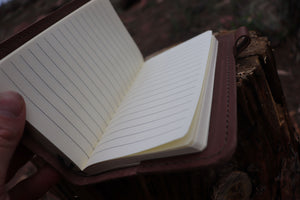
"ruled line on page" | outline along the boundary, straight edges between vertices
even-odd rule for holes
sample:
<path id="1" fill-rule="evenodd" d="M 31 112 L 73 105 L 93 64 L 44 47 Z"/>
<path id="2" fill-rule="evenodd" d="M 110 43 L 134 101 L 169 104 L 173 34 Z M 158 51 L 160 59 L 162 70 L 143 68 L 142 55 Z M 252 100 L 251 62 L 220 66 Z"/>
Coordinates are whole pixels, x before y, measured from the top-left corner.
<path id="1" fill-rule="evenodd" d="M 196 65 L 195 66 L 187 69 L 183 68 L 177 69 L 171 69 L 173 70 L 167 69 L 160 71 L 162 72 L 158 72 L 155 74 L 151 75 L 147 74 L 147 77 L 144 77 L 143 80 L 145 82 L 151 82 L 155 80 L 156 79 L 161 79 L 164 75 L 164 73 L 168 73 L 169 77 L 171 75 L 180 73 L 185 72 L 189 72 L 191 70 L 195 70 L 200 67 Z M 185 63 L 183 64 L 187 64 L 189 63 Z"/>
<path id="2" fill-rule="evenodd" d="M 53 88 L 42 79 L 39 75 L 28 63 L 22 55 L 19 56 L 22 58 L 22 59 L 33 72 L 38 76 L 39 76 L 40 80 L 45 83 L 46 86 L 60 99 L 64 102 L 67 107 L 71 110 L 74 115 L 78 117 L 78 118 L 86 127 L 92 133 L 96 140 L 97 139 L 98 141 L 98 134 L 91 130 L 90 125 L 87 125 L 85 120 L 82 119 L 82 116 L 79 116 L 79 114 L 59 95 L 57 93 Z M 28 50 L 39 63 L 51 76 L 64 90 L 66 92 L 71 96 L 73 100 L 77 102 L 77 105 L 83 109 L 86 114 L 90 116 L 89 114 L 79 101 L 78 103 L 77 97 L 76 99 L 71 92 L 65 88 L 63 84 L 54 76 L 42 62 L 32 51 L 33 50 L 29 49 Z M 72 82 L 63 71 L 59 68 L 55 62 L 45 51 L 37 42 L 36 44 L 37 46 L 49 59 L 64 76 L 64 78 L 68 79 L 71 83 Z M 97 123 L 96 125 L 101 131 L 103 133 L 102 127 L 100 127 Z"/>
<path id="3" fill-rule="evenodd" d="M 107 129 L 96 148 L 92 156 L 92 160 L 98 159 L 103 161 L 137 153 L 175 140 L 184 137 L 187 133 L 193 118 L 196 107 L 199 101 L 207 64 L 207 55 L 210 42 L 211 34 L 209 33 L 201 39 L 197 38 L 183 45 L 180 45 L 169 51 L 163 53 L 148 60 L 144 65 L 140 72 L 139 76 L 125 98 Z M 180 131 L 176 128 L 168 137 L 161 133 L 168 129 L 172 129 L 176 126 L 180 127 Z M 182 118 L 176 122 L 165 126 L 159 126 L 175 119 Z M 105 149 L 104 153 L 98 152 L 102 149 Z M 151 129 L 154 127 L 160 127 L 157 129 Z M 140 133 L 136 135 L 133 133 Z"/>
<path id="4" fill-rule="evenodd" d="M 154 129 L 159 128 L 159 130 L 163 130 L 170 127 L 172 123 L 179 124 L 183 124 L 182 120 L 184 120 L 187 115 L 185 113 L 189 112 L 187 105 L 190 101 L 188 100 L 183 103 L 179 104 L 172 105 L 169 107 L 164 107 L 165 109 L 160 108 L 155 112 L 151 112 L 152 109 L 147 112 L 142 116 L 144 112 L 141 113 L 141 115 L 133 115 L 131 119 L 125 123 L 118 123 L 123 121 L 118 118 L 115 123 L 111 123 L 106 130 L 106 134 L 102 137 L 97 146 L 95 150 L 96 152 L 98 148 L 104 148 L 103 143 L 104 143 L 108 146 L 114 145 L 108 141 L 120 142 L 118 143 L 122 144 L 126 139 L 131 141 L 135 139 L 133 137 L 135 133 L 140 136 L 144 133 L 144 136 L 151 135 L 155 134 L 156 130 Z M 132 138 L 125 138 L 129 136 Z"/>
<path id="5" fill-rule="evenodd" d="M 68 103 L 58 95 L 56 91 L 47 83 L 46 83 L 44 79 L 40 77 L 40 76 L 32 67 L 26 60 L 23 55 L 20 55 L 20 57 L 26 65 L 30 68 L 32 72 L 38 76 L 43 83 L 57 96 L 61 101 L 63 101 L 66 106 L 72 111 L 91 132 L 97 140 L 97 137 L 95 133 L 93 133 L 93 132 L 80 116 L 74 111 L 72 107 L 70 107 Z M 59 82 L 48 70 L 41 62 L 41 61 L 37 59 L 33 52 L 29 49 L 28 50 L 48 73 L 50 74 L 52 78 L 56 80 L 60 85 L 61 87 L 65 89 L 70 96 L 75 100 L 76 100 L 74 96 L 68 91 L 64 88 L 64 86 L 60 83 Z M 80 105 L 79 101 L 78 103 L 77 101 L 78 105 Z M 85 112 L 87 112 L 86 109 Z"/>
<path id="6" fill-rule="evenodd" d="M 90 35 L 88 34 L 84 36 L 83 35 L 78 29 L 78 27 L 74 25 L 74 24 L 71 20 L 69 23 L 79 36 L 83 39 L 85 43 L 84 44 L 88 46 L 88 48 L 92 50 L 91 53 L 95 56 L 91 56 L 90 54 L 90 57 L 95 64 L 95 65 L 99 67 L 97 69 L 101 70 L 101 71 L 106 78 L 110 83 L 112 85 L 114 85 L 114 83 L 117 83 L 118 86 L 114 88 L 122 88 L 118 90 L 115 91 L 120 94 L 121 98 L 124 94 L 124 90 L 123 86 L 124 80 L 118 73 L 115 73 L 110 70 L 114 68 L 115 67 L 107 67 L 110 66 L 114 66 L 109 59 L 105 54 L 100 52 L 99 53 L 96 51 L 100 51 L 102 49 L 100 46 L 100 49 L 92 47 L 92 43 L 94 45 L 93 43 L 89 42 Z M 96 58 L 101 58 L 97 60 L 103 64 L 101 65 L 97 64 Z M 114 75 L 117 74 L 118 74 L 120 78 L 118 78 Z M 105 70 L 109 73 L 106 73 L 102 70 Z M 120 81 L 120 80 L 123 82 L 122 84 Z M 103 68 L 101 67 L 99 66 L 103 66 Z"/>
<path id="7" fill-rule="evenodd" d="M 131 112 L 121 113 L 116 116 L 112 121 L 113 123 L 116 120 L 120 120 L 120 118 L 123 118 L 128 116 L 129 115 L 133 115 L 138 113 L 145 112 L 149 110 L 155 109 L 157 107 L 163 106 L 169 104 L 170 104 L 177 101 L 177 100 L 181 100 L 186 98 L 194 94 L 189 94 L 175 99 L 172 99 L 168 101 L 166 101 L 162 103 L 151 106 L 148 106 L 142 109 L 139 109 L 135 111 Z"/>
<path id="8" fill-rule="evenodd" d="M 134 144 L 145 141 L 147 141 L 152 138 L 162 137 L 161 136 L 174 132 L 175 131 L 176 131 L 182 127 L 179 126 L 177 127 L 176 127 L 170 130 L 160 133 L 155 134 L 151 134 L 151 136 L 145 137 L 142 139 L 131 141 L 132 142 L 123 143 L 119 145 L 110 146 L 105 148 L 101 148 L 101 149 L 97 151 L 97 149 L 93 154 L 93 156 L 97 156 L 97 154 L 102 153 L 109 150 L 122 147 L 125 146 L 131 145 Z M 129 135 L 125 136 L 128 137 L 128 136 Z"/>
<path id="9" fill-rule="evenodd" d="M 85 159 L 81 160 L 81 152 L 74 147 L 74 153 L 72 149 L 73 143 L 64 137 L 71 137 L 84 151 L 86 156 L 90 155 L 101 133 L 108 124 L 133 81 L 143 62 L 141 54 L 109 3 L 101 1 L 91 1 L 54 24 L 18 49 L 15 54 L 10 55 L 0 62 L 5 72 L 1 73 L 5 86 L 1 88 L 18 88 L 19 92 L 28 98 L 30 114 L 29 118 L 38 131 L 55 145 L 76 163 L 80 168 L 84 168 Z M 52 134 L 47 128 L 47 123 L 51 124 L 53 130 L 61 129 L 65 132 L 56 131 Z M 17 78 L 23 81 L 16 80 L 14 74 Z M 34 99 L 30 96 L 35 94 Z M 12 76 L 6 78 L 7 74 Z M 59 137 L 60 132 L 63 137 Z M 18 84 L 19 88 L 14 85 Z"/>
<path id="10" fill-rule="evenodd" d="M 103 72 L 102 68 L 99 67 L 99 63 L 98 65 L 96 60 L 95 62 L 95 58 L 91 56 L 87 49 L 79 42 L 78 37 L 76 37 L 72 31 L 64 23 L 64 27 L 66 31 L 70 34 L 80 47 L 80 49 L 84 51 L 86 58 L 87 56 L 92 63 L 93 61 L 93 68 L 91 64 L 90 66 L 92 67 L 90 68 L 96 76 L 97 74 L 98 79 L 97 80 L 105 87 L 106 91 L 114 91 L 115 94 L 111 95 L 115 98 L 119 98 L 114 100 L 116 101 L 114 102 L 119 102 L 122 97 L 121 94 L 118 93 L 118 90 L 115 85 L 112 81 L 107 75 L 107 74 Z M 104 79 L 100 78 L 101 75 L 104 76 Z M 100 70 L 100 73 L 96 71 Z M 109 86 L 111 86 L 112 90 L 111 90 Z M 119 85 L 119 82 L 115 82 L 118 83 Z M 101 60 L 100 62 L 102 62 Z M 106 82 L 108 83 L 105 83 Z M 117 96 L 119 97 L 116 97 Z"/>
<path id="11" fill-rule="evenodd" d="M 140 74 L 142 78 L 143 84 L 142 88 L 138 85 L 134 85 L 130 90 L 130 93 L 126 95 L 128 97 L 135 94 L 135 93 L 139 90 L 142 94 L 144 89 L 151 88 L 153 84 L 154 85 L 160 84 L 161 82 L 170 80 L 172 75 L 180 75 L 184 76 L 185 74 L 190 72 L 192 71 L 197 72 L 198 69 L 199 71 L 199 63 L 197 63 L 198 58 L 194 54 L 194 56 L 189 55 L 185 61 L 184 59 L 184 55 L 179 56 L 183 58 L 172 64 L 171 64 L 176 57 L 173 56 L 166 61 L 168 63 L 161 63 L 157 62 L 151 65 L 151 70 L 143 74 Z M 177 67 L 173 68 L 173 66 L 179 66 L 189 66 L 188 68 L 184 67 L 180 68 Z M 164 79 L 167 74 L 168 78 L 166 80 Z M 175 78 L 174 81 L 176 81 Z"/>
<path id="12" fill-rule="evenodd" d="M 110 138 L 117 133 L 119 133 L 125 130 L 128 130 L 134 128 L 140 127 L 148 124 L 152 125 L 155 122 L 160 122 L 167 119 L 170 119 L 170 117 L 173 117 L 179 114 L 181 115 L 182 114 L 188 110 L 185 109 L 184 109 L 171 113 L 167 113 L 167 115 L 161 116 L 158 118 L 157 118 L 150 120 L 145 120 L 144 122 L 140 123 L 135 123 L 134 125 L 128 126 L 123 127 L 116 130 L 108 130 L 106 134 L 101 138 L 103 142 L 104 140 L 105 142 L 105 138 Z M 100 140 L 99 145 L 103 144 L 102 143 Z M 115 137 L 119 137 L 121 136 L 117 136 Z"/>
<path id="13" fill-rule="evenodd" d="M 152 115 L 161 113 L 174 109 L 174 107 L 178 107 L 186 104 L 190 102 L 191 101 L 186 101 L 186 102 L 174 105 L 175 106 L 164 108 L 166 109 L 162 109 L 158 111 L 148 113 L 143 115 L 139 115 L 133 118 L 128 118 L 127 116 L 125 120 L 120 120 L 120 118 L 118 118 L 118 121 L 114 123 L 114 121 L 112 121 L 110 125 L 113 126 L 117 126 L 121 124 L 127 123 L 134 120 L 142 119 L 146 117 L 152 116 Z M 138 112 L 134 112 L 135 115 Z"/>
<path id="14" fill-rule="evenodd" d="M 131 89 L 127 95 L 127 97 L 131 97 L 142 94 L 148 89 L 154 89 L 152 88 L 158 85 L 158 86 L 162 86 L 161 84 L 167 83 L 167 84 L 176 82 L 176 77 L 180 76 L 180 80 L 187 78 L 186 76 L 191 76 L 191 74 L 195 76 L 197 75 L 195 74 L 199 75 L 199 71 L 197 70 L 197 66 L 196 66 L 193 68 L 184 70 L 180 70 L 177 72 L 169 72 L 161 73 L 161 75 L 159 76 L 147 77 L 148 79 L 146 80 L 145 81 L 143 77 L 143 85 L 141 86 L 136 85 L 133 87 Z M 168 78 L 164 78 L 167 74 Z"/>
<path id="15" fill-rule="evenodd" d="M 173 57 L 166 61 L 159 63 L 155 63 L 153 66 L 154 70 L 150 72 L 147 72 L 147 77 L 145 77 L 145 81 L 146 79 L 147 81 L 148 77 L 153 77 L 161 75 L 161 73 L 171 72 L 175 70 L 181 70 L 186 68 L 177 69 L 176 65 L 181 64 L 187 64 L 185 65 L 191 64 L 195 64 L 195 61 L 198 60 L 197 58 L 189 56 L 184 57 L 184 55 L 182 55 L 182 59 L 181 59 L 174 57 L 173 59 Z M 159 71 L 155 69 L 157 69 L 158 67 Z"/>
<path id="16" fill-rule="evenodd" d="M 75 31 L 85 40 L 85 44 L 88 45 L 89 48 L 93 50 L 93 54 L 98 58 L 100 55 L 101 59 L 100 59 L 104 67 L 109 73 L 109 75 L 107 74 L 108 79 L 112 82 L 110 83 L 113 84 L 114 82 L 118 83 L 118 87 L 123 89 L 121 91 L 121 96 L 124 95 L 124 90 L 125 92 L 124 85 L 125 80 L 123 76 L 121 76 L 119 72 L 115 70 L 115 66 L 111 60 L 110 57 L 107 56 L 105 52 L 101 51 L 103 50 L 103 47 L 98 46 L 97 48 L 93 46 L 97 45 L 95 41 L 93 41 L 91 36 L 89 32 L 82 27 L 81 28 L 80 30 L 83 30 L 85 33 L 85 37 L 83 37 L 83 35 L 78 29 L 79 27 L 75 25 L 71 20 L 70 23 Z M 73 20 L 76 21 L 79 26 L 81 26 L 81 24 L 75 19 Z M 112 77 L 112 79 L 110 78 L 108 77 Z M 118 77 L 115 76 L 117 75 Z"/>
<path id="17" fill-rule="evenodd" d="M 57 51 L 45 37 L 44 39 L 53 50 L 54 51 L 56 52 L 58 57 L 59 57 L 63 60 L 64 60 L 62 56 L 57 53 Z M 45 51 L 46 50 L 43 50 L 41 46 L 37 43 L 37 44 L 41 50 L 45 53 L 52 62 L 53 63 L 57 66 L 58 70 L 59 68 L 55 62 L 54 61 L 54 60 L 49 57 Z M 107 101 L 106 95 L 103 95 L 107 102 L 111 102 L 108 100 Z M 65 74 L 66 77 L 68 77 L 61 69 L 60 71 Z M 112 105 L 110 105 L 111 107 L 111 109 L 113 109 Z M 73 84 L 75 85 L 74 81 Z M 69 68 L 72 69 L 72 67 Z M 106 112 L 108 112 L 107 110 Z"/>
<path id="18" fill-rule="evenodd" d="M 109 105 L 109 106 L 112 110 L 114 107 L 112 104 L 112 102 L 107 99 L 108 97 L 104 94 L 103 89 L 99 87 L 103 85 L 109 96 L 113 98 L 112 101 L 115 103 L 113 104 L 117 104 L 118 100 L 116 100 L 116 97 L 110 92 L 113 90 L 108 89 L 99 78 L 97 75 L 97 74 L 88 62 L 78 50 L 70 41 L 60 29 L 58 29 L 58 30 L 63 37 L 76 53 L 76 56 L 80 57 L 82 61 L 83 61 L 85 65 L 83 66 L 87 68 L 86 70 L 82 69 L 86 75 L 88 79 L 86 80 L 89 80 L 93 83 L 88 87 L 92 87 L 92 86 L 96 88 L 98 93 L 102 94 L 101 95 Z M 95 95 L 96 92 L 97 91 L 93 92 L 92 92 L 95 96 L 96 98 L 98 102 L 105 111 L 106 113 L 110 113 L 106 108 L 106 107 L 101 100 L 97 95 Z M 77 63 L 79 62 L 78 58 L 77 58 L 75 59 L 74 59 Z M 88 73 L 89 69 L 92 73 Z M 96 76 L 96 78 L 95 78 L 91 76 Z M 81 66 L 79 63 L 78 66 Z M 62 44 L 61 44 L 62 46 L 64 45 Z M 83 48 L 82 48 L 83 50 L 85 49 Z M 73 56 L 72 56 L 73 58 L 75 57 Z M 98 81 L 98 83 L 95 82 Z M 75 41 L 77 40 L 72 40 Z"/>
<path id="19" fill-rule="evenodd" d="M 82 152 L 86 155 L 87 159 L 89 157 L 88 153 L 69 135 L 65 132 L 63 128 L 55 122 L 52 118 L 48 116 L 46 112 L 41 108 L 28 96 L 23 92 L 22 91 L 22 90 L 11 78 L 5 71 L 4 69 L 0 68 L 0 69 L 2 72 L 16 88 L 20 91 L 21 95 L 25 97 L 27 99 L 42 113 L 53 123 L 69 138 L 80 150 Z"/>
<path id="20" fill-rule="evenodd" d="M 155 66 L 154 64 L 152 67 L 156 69 L 148 73 L 148 75 L 151 75 L 159 73 L 160 72 L 156 70 L 157 67 L 160 71 L 176 69 L 178 65 L 176 65 L 184 62 L 185 63 L 193 63 L 199 59 L 200 52 L 195 52 L 190 48 L 192 47 L 184 47 L 186 48 L 181 47 L 183 50 L 180 56 L 173 55 L 169 55 L 172 57 L 166 59 L 166 58 L 160 60 L 160 62 L 156 62 L 154 61 L 158 59 L 155 57 L 158 57 L 165 53 L 168 54 L 175 54 L 172 52 L 173 48 L 166 50 L 160 54 L 159 54 L 156 56 L 150 58 L 146 61 L 149 65 L 149 63 L 152 65 L 151 62 L 155 62 Z"/>
<path id="21" fill-rule="evenodd" d="M 109 43 L 109 46 L 112 42 L 114 44 L 113 47 L 114 47 L 113 52 L 116 53 L 117 51 L 117 56 L 121 58 L 123 64 L 126 64 L 125 68 L 129 70 L 130 72 L 130 77 L 132 78 L 136 76 L 137 71 L 135 71 L 139 68 L 134 69 L 135 63 L 133 63 L 133 59 L 132 57 L 128 57 L 130 52 L 126 51 L 127 47 L 120 45 L 123 43 L 124 39 L 120 38 L 120 33 L 116 31 L 112 31 L 106 27 L 112 22 L 107 22 L 106 17 L 103 17 L 102 21 L 97 21 L 101 23 L 96 23 L 95 20 L 97 18 L 90 16 L 93 14 L 94 10 L 92 7 L 91 12 L 83 13 L 88 16 L 89 20 L 92 24 L 91 26 L 97 28 L 96 32 L 97 30 L 98 32 L 101 30 L 105 33 L 100 36 L 103 37 L 105 41 Z M 113 36 L 111 40 L 105 36 L 110 35 L 112 35 Z"/>
<path id="22" fill-rule="evenodd" d="M 183 83 L 179 83 L 175 81 L 175 83 L 173 82 L 167 82 L 164 84 L 155 84 L 156 87 L 156 85 L 159 86 L 154 88 L 148 87 L 150 88 L 144 88 L 143 92 L 144 91 L 148 94 L 154 95 L 153 94 L 154 91 L 155 93 L 154 94 L 158 94 L 163 92 L 167 92 L 168 91 L 173 90 L 177 87 L 181 87 L 193 82 L 195 78 L 196 77 L 200 74 L 194 74 L 191 76 L 186 78 L 190 78 L 188 80 L 188 82 Z M 136 98 L 141 97 L 145 96 L 144 95 L 141 91 L 135 91 L 137 92 L 133 92 L 129 95 L 127 96 L 129 97 L 136 100 Z M 164 87 L 166 86 L 170 86 L 172 85 L 173 87 L 169 89 L 165 89 Z M 123 104 L 126 105 L 127 105 L 127 103 Z M 192 79 L 193 77 L 194 79 Z"/>
<path id="23" fill-rule="evenodd" d="M 53 123 L 72 141 L 87 157 L 89 157 L 88 152 L 85 151 L 82 147 L 82 146 L 77 143 L 78 142 L 74 140 L 72 136 L 71 136 L 58 124 L 41 108 L 27 95 L 23 91 L 19 86 L 18 84 L 14 82 L 14 81 L 8 73 L 2 68 L 1 69 L 1 70 L 5 75 L 13 84 L 19 90 L 21 94 L 25 97 L 41 112 Z M 14 68 L 18 71 L 20 75 L 24 77 L 16 67 L 13 63 L 11 63 Z M 45 99 L 46 98 L 42 95 L 41 95 L 39 91 L 34 88 L 36 92 L 40 95 Z M 32 86 L 28 80 L 26 79 L 24 80 L 31 86 L 32 88 Z M 55 109 L 55 108 L 52 104 L 47 101 L 51 106 Z M 63 116 L 64 117 L 65 116 L 60 113 L 62 117 Z M 86 141 L 88 142 L 87 139 Z"/>
<path id="24" fill-rule="evenodd" d="M 156 129 L 160 129 L 162 128 L 178 122 L 179 121 L 185 119 L 183 118 L 182 117 L 175 120 L 169 121 L 166 123 L 156 126 L 142 130 L 137 131 L 133 132 L 131 132 L 128 134 L 115 137 L 108 137 L 101 141 L 97 147 L 98 148 L 103 148 L 104 145 L 116 140 L 124 138 L 131 136 L 135 136 L 137 135 L 146 133 L 150 131 L 155 131 Z M 97 149 L 96 150 L 97 152 Z"/>
<path id="25" fill-rule="evenodd" d="M 96 34 L 94 29 L 90 25 L 88 21 L 83 17 L 83 13 L 79 16 L 84 20 L 84 23 L 81 23 L 77 20 L 78 23 L 89 36 L 90 39 L 92 40 L 99 50 L 101 54 L 106 54 L 110 55 L 106 57 L 112 66 L 116 66 L 112 69 L 116 69 L 111 73 L 116 73 L 122 80 L 123 81 L 122 86 L 126 87 L 125 88 L 124 91 L 127 91 L 129 85 L 128 84 L 126 80 L 128 80 L 131 78 L 129 72 L 124 68 L 122 63 L 120 62 L 121 58 L 116 57 L 116 51 L 111 50 L 113 49 L 117 49 L 115 47 L 115 43 L 113 43 L 105 44 L 110 41 L 108 40 L 104 41 L 103 39 L 105 38 L 104 33 L 103 35 L 101 30 L 98 34 Z M 89 31 L 83 27 L 83 24 L 87 26 L 90 31 Z M 106 50 L 104 51 L 100 51 L 104 49 Z M 125 75 L 125 80 L 124 78 Z"/>
<path id="26" fill-rule="evenodd" d="M 136 86 L 132 88 L 131 89 L 129 95 L 136 93 L 138 91 L 142 91 L 147 88 L 152 87 L 152 85 L 156 85 L 161 83 L 168 82 L 177 81 L 173 78 L 176 78 L 176 76 L 181 76 L 181 80 L 186 75 L 192 73 L 198 73 L 197 67 L 199 66 L 195 65 L 187 69 L 176 70 L 172 70 L 165 72 L 161 72 L 160 75 L 149 77 L 151 76 L 146 76 L 146 75 L 142 77 L 143 81 L 143 85 L 141 86 L 134 85 Z M 168 74 L 168 78 L 164 77 Z M 185 62 L 184 64 L 186 64 Z"/>
<path id="27" fill-rule="evenodd" d="M 79 84 L 77 81 L 71 81 L 81 94 L 81 95 L 88 103 L 89 104 L 84 104 L 85 106 L 90 105 L 95 112 L 97 113 L 97 118 L 96 116 L 94 117 L 90 116 L 92 120 L 96 123 L 98 123 L 95 119 L 101 118 L 103 122 L 107 125 L 107 121 L 105 119 L 99 111 L 99 106 L 97 109 L 96 106 L 91 102 L 90 98 L 87 98 L 86 92 L 88 91 L 88 94 L 92 94 L 88 96 L 92 96 L 95 100 L 96 99 L 99 104 L 97 105 L 101 105 L 101 106 L 106 113 L 106 114 L 110 114 L 109 113 L 105 108 L 103 105 L 96 96 L 94 92 L 92 92 L 90 88 L 80 75 L 75 71 L 71 65 L 58 51 L 45 37 L 45 39 L 49 45 L 64 62 L 68 67 L 68 70 L 72 71 L 75 76 L 76 76 L 77 80 L 84 85 L 84 89 L 83 90 L 79 88 L 80 87 L 76 85 Z M 85 71 L 84 69 L 83 71 L 77 60 L 62 44 L 55 36 L 52 32 L 51 36 L 59 43 L 61 48 L 63 48 L 65 52 L 69 55 L 76 64 L 80 71 L 82 73 L 87 77 L 89 77 Z"/>
<path id="28" fill-rule="evenodd" d="M 196 74 L 192 72 L 185 76 L 183 76 L 187 74 L 185 74 L 177 81 L 173 81 L 167 80 L 159 82 L 155 84 L 148 85 L 148 87 L 140 89 L 136 91 L 132 92 L 127 97 L 135 101 L 141 100 L 149 97 L 173 90 L 177 88 L 178 87 L 182 87 L 190 84 L 195 82 L 195 78 L 200 75 L 197 72 Z M 123 104 L 122 103 L 122 107 L 132 103 L 132 100 L 131 102 L 127 102 Z M 187 80 L 184 82 L 182 81 Z M 147 93 L 147 95 L 144 94 Z M 157 86 L 159 87 L 154 87 Z"/>
<path id="29" fill-rule="evenodd" d="M 93 145 L 86 136 L 82 134 L 78 127 L 74 125 L 74 123 L 69 120 L 59 109 L 57 109 L 55 105 L 49 101 L 47 99 L 37 88 L 23 73 L 23 72 L 19 70 L 17 66 L 12 62 L 10 62 L 14 67 L 21 75 L 30 85 L 32 88 L 36 90 L 36 92 L 37 92 L 59 113 L 63 116 L 64 116 L 65 120 L 69 122 L 76 130 L 82 137 L 84 139 L 89 143 L 92 148 Z M 64 101 L 58 96 L 57 95 L 52 88 L 43 81 L 39 75 L 35 72 L 34 71 L 29 65 L 27 65 L 44 83 L 57 97 L 63 101 L 66 106 L 70 109 L 70 108 L 65 101 Z"/>
<path id="30" fill-rule="evenodd" d="M 108 22 L 106 27 L 112 26 L 120 28 L 116 30 L 115 31 L 116 34 L 112 33 L 110 33 L 118 37 L 118 41 L 119 41 L 122 47 L 126 49 L 126 54 L 130 54 L 131 59 L 136 62 L 132 65 L 135 66 L 142 66 L 140 65 L 144 63 L 144 60 L 136 59 L 139 58 L 143 58 L 140 52 L 141 51 L 136 51 L 137 47 L 135 43 L 128 33 L 128 32 L 122 23 L 119 19 L 116 13 L 116 12 L 110 3 L 106 1 L 101 2 L 103 3 L 102 5 L 98 4 L 95 4 L 94 11 L 94 13 L 99 12 L 99 15 L 96 15 L 96 17 L 99 21 Z M 109 17 L 107 16 L 110 16 L 104 13 L 115 13 L 115 14 Z M 140 68 L 136 68 L 137 71 Z"/>
<path id="31" fill-rule="evenodd" d="M 165 96 L 161 96 L 157 98 L 144 102 L 136 104 L 129 106 L 122 107 L 119 112 L 125 112 L 133 108 L 134 107 L 143 106 L 148 104 L 149 103 L 153 103 L 158 101 L 161 100 L 167 99 L 169 97 L 178 97 L 178 94 L 187 92 L 188 91 L 196 87 L 197 86 L 192 86 L 186 89 L 175 92 L 172 93 Z M 146 97 L 145 99 L 147 99 Z"/>
<path id="32" fill-rule="evenodd" d="M 166 98 L 166 99 L 174 95 L 178 95 L 181 93 L 183 93 L 188 92 L 194 88 L 194 86 L 191 87 L 191 83 L 194 81 L 189 81 L 188 83 L 184 83 L 177 85 L 175 86 L 177 87 L 170 87 L 169 89 L 165 89 L 155 90 L 155 92 L 152 91 L 152 93 L 148 92 L 147 91 L 147 95 L 142 95 L 137 98 L 137 97 L 132 98 L 132 101 L 129 101 L 123 104 L 122 103 L 122 107 L 120 106 L 119 112 L 123 112 L 134 107 L 135 107 L 148 104 L 149 103 L 153 103 L 159 100 Z M 175 93 L 171 93 L 171 94 L 169 93 L 174 91 L 176 91 Z M 149 100 L 145 102 L 145 100 Z"/>

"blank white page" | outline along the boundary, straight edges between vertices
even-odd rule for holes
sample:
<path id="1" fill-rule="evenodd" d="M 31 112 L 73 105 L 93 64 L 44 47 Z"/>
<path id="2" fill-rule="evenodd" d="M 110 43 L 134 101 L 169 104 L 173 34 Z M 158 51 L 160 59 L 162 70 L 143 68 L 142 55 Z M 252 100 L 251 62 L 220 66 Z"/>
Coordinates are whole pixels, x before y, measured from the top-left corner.
<path id="1" fill-rule="evenodd" d="M 83 168 L 98 141 L 120 103 L 127 92 L 143 62 L 141 54 L 116 14 L 109 1 L 95 0 L 86 4 L 28 42 L 13 53 L 1 60 L 0 65 L 0 91 L 15 90 L 22 94 L 26 102 L 27 108 L 27 120 L 42 134 L 70 158 L 78 167 Z"/>
<path id="2" fill-rule="evenodd" d="M 121 104 L 94 151 L 88 165 L 133 154 L 150 149 L 183 137 L 189 130 L 199 99 L 201 92 L 209 55 L 212 37 L 211 30 L 192 39 L 146 61 L 136 79 L 132 87 Z"/>

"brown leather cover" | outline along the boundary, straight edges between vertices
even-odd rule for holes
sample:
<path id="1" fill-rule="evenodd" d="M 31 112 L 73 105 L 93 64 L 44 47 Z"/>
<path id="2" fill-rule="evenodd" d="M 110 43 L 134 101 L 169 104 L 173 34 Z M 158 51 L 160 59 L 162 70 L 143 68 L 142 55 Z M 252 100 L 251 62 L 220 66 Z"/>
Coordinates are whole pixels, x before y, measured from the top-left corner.
<path id="1" fill-rule="evenodd" d="M 191 170 L 197 168 L 204 168 L 219 165 L 230 159 L 235 150 L 237 142 L 237 122 L 236 99 L 235 62 L 235 56 L 249 44 L 247 29 L 242 27 L 235 31 L 217 36 L 219 43 L 213 97 L 208 143 L 207 148 L 202 152 L 186 155 L 143 161 L 137 166 L 118 169 L 91 176 L 86 176 L 77 174 L 68 169 L 55 157 L 44 149 L 42 145 L 30 138 L 29 134 L 25 134 L 22 141 L 24 145 L 59 171 L 65 179 L 74 184 L 83 185 L 102 182 L 103 181 L 140 174 L 186 170 Z M 1 44 L 0 45 L 0 59 L 4 57 L 14 50 L 57 21 L 82 5 L 88 0 L 75 0 L 34 24 Z"/>

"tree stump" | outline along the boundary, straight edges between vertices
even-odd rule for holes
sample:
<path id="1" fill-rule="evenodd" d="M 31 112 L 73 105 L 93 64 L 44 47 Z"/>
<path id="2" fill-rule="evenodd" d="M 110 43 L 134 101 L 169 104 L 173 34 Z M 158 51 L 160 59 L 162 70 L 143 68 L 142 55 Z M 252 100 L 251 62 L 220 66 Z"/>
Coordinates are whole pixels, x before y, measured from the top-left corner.
<path id="1" fill-rule="evenodd" d="M 74 186 L 62 181 L 51 191 L 62 199 L 160 199 L 208 199 L 221 200 L 276 199 L 295 199 L 300 198 L 299 157 L 298 153 L 299 143 L 299 136 L 293 127 L 287 111 L 287 107 L 277 72 L 272 52 L 269 46 L 267 38 L 257 36 L 256 32 L 251 32 L 251 44 L 237 57 L 237 70 L 236 79 L 237 83 L 238 121 L 238 143 L 236 151 L 231 160 L 221 166 L 217 166 L 206 169 L 199 169 L 181 172 L 145 175 L 115 180 L 88 186 Z"/>
<path id="2" fill-rule="evenodd" d="M 272 52 L 268 45 L 268 40 L 264 37 L 258 37 L 256 33 L 250 32 L 252 41 L 249 47 L 242 52 L 237 61 L 237 78 L 238 122 L 238 146 L 234 158 L 238 162 L 238 168 L 250 175 L 253 187 L 252 199 L 295 199 L 296 195 L 297 183 L 300 180 L 297 171 L 299 160 L 298 150 L 299 146 L 299 137 L 292 125 L 288 112 L 286 103 L 277 72 Z"/>

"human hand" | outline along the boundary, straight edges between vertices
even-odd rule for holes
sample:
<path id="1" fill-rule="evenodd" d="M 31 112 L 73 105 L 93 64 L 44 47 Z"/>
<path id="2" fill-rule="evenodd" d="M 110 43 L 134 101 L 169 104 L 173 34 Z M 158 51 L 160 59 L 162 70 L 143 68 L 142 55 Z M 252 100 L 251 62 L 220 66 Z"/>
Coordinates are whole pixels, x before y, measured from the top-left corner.
<path id="1" fill-rule="evenodd" d="M 6 92 L 4 93 L 0 93 L 0 200 L 27 199 L 36 199 L 40 197 L 45 193 L 46 193 L 51 186 L 58 182 L 59 176 L 55 170 L 48 166 L 44 167 L 31 177 L 19 183 L 9 191 L 6 190 L 5 184 L 13 175 L 17 170 L 20 167 L 28 161 L 33 155 L 26 149 L 19 147 L 15 153 L 15 151 L 22 136 L 25 124 L 26 110 L 25 102 L 21 96 L 14 92 Z"/>

